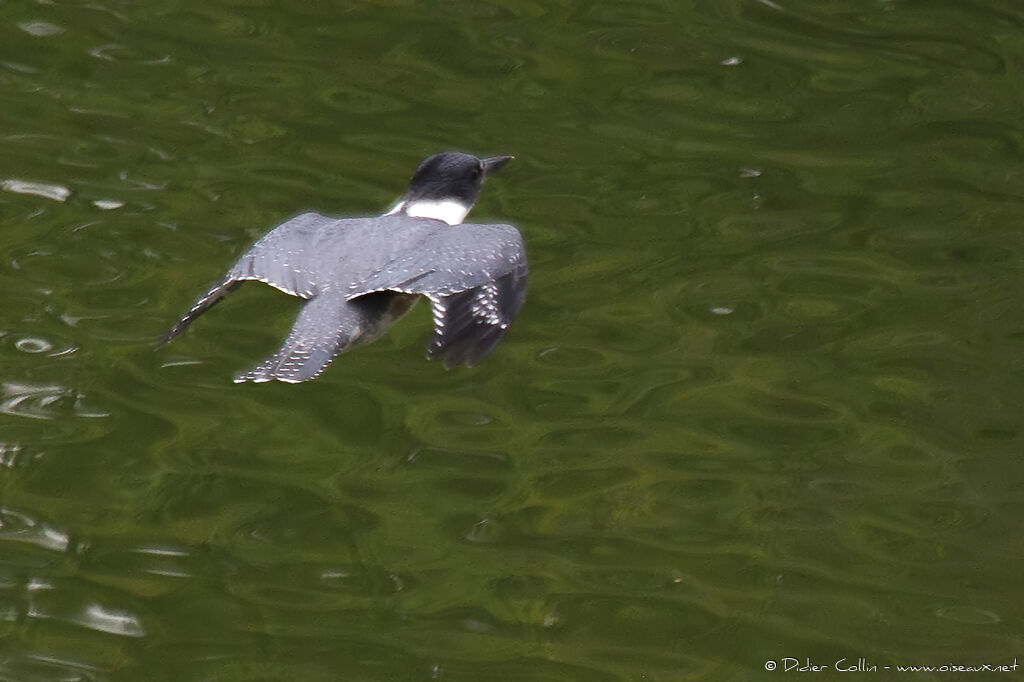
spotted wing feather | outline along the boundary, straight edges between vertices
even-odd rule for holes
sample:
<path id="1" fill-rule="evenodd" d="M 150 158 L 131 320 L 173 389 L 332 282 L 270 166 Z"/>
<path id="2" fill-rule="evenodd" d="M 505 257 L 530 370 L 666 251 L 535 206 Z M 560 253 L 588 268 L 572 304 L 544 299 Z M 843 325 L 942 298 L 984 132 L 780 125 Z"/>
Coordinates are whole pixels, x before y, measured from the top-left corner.
<path id="1" fill-rule="evenodd" d="M 317 245 L 333 225 L 337 225 L 340 221 L 315 213 L 305 213 L 289 220 L 270 231 L 255 243 L 232 267 L 227 274 L 227 278 L 234 281 L 256 280 L 266 283 L 288 294 L 307 299 L 315 295 L 319 288 L 318 262 L 315 257 Z"/>
<path id="2" fill-rule="evenodd" d="M 266 283 L 286 293 L 308 299 L 318 291 L 317 261 L 309 256 L 314 253 L 317 240 L 323 238 L 324 230 L 341 221 L 310 212 L 295 217 L 281 224 L 266 234 L 241 256 L 220 281 L 199 297 L 190 309 L 161 339 L 158 345 L 163 345 L 182 333 L 196 318 L 209 309 L 245 281 L 254 280 Z"/>
<path id="3" fill-rule="evenodd" d="M 335 356 L 357 341 L 366 328 L 365 307 L 345 301 L 344 296 L 325 293 L 313 298 L 304 305 L 297 317 L 292 329 L 279 350 L 251 369 L 234 377 L 236 383 L 251 381 L 259 383 L 274 379 L 290 383 L 295 383 L 315 378 L 325 369 Z"/>
<path id="4" fill-rule="evenodd" d="M 413 247 L 351 287 L 349 293 L 350 300 L 375 291 L 387 290 L 424 295 L 431 301 L 435 332 L 427 347 L 427 357 L 443 356 L 446 368 L 460 364 L 475 365 L 495 348 L 520 310 L 525 297 L 528 266 L 521 236 L 513 226 L 462 224 L 424 233 Z"/>
<path id="5" fill-rule="evenodd" d="M 446 369 L 464 363 L 468 366 L 474 366 L 493 351 L 522 307 L 526 291 L 526 267 L 524 262 L 523 267 L 499 277 L 495 282 L 447 296 L 430 296 L 434 321 L 434 334 L 427 346 L 427 358 L 443 356 Z"/>
<path id="6" fill-rule="evenodd" d="M 433 221 L 427 221 L 433 224 L 430 229 L 424 228 L 408 236 L 409 242 L 396 257 L 384 263 L 367 276 L 353 283 L 349 288 L 349 297 L 354 298 L 374 291 L 389 290 L 411 293 L 446 295 L 456 293 L 489 283 L 514 270 L 526 267 L 526 257 L 521 235 L 514 226 L 499 224 L 464 224 L 449 226 Z"/>

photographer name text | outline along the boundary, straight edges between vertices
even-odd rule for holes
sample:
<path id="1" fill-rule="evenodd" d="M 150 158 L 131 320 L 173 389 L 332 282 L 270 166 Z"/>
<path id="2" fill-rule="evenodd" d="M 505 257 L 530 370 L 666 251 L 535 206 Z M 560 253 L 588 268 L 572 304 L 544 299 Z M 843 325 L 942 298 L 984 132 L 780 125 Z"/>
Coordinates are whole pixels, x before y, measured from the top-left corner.
<path id="1" fill-rule="evenodd" d="M 814 662 L 808 657 L 801 659 L 793 657 L 783 657 L 778 659 L 769 659 L 764 663 L 765 670 L 784 672 L 821 672 L 825 671 L 846 672 L 872 672 L 887 671 L 910 672 L 1016 672 L 1019 667 L 1015 657 L 1012 664 L 979 663 L 972 664 L 946 663 L 911 665 L 883 665 L 872 663 L 865 657 L 839 659 L 829 664 Z"/>

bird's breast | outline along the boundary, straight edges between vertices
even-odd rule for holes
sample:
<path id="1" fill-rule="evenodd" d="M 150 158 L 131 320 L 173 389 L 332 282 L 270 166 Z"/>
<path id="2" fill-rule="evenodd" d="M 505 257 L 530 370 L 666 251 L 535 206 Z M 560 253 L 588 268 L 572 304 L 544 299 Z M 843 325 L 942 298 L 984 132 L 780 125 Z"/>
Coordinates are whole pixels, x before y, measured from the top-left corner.
<path id="1" fill-rule="evenodd" d="M 362 309 L 362 321 L 358 336 L 358 344 L 361 345 L 380 338 L 387 330 L 393 324 L 411 309 L 420 295 L 400 293 L 391 291 L 381 291 L 365 295 L 352 300 L 350 304 Z"/>
<path id="2" fill-rule="evenodd" d="M 393 297 L 389 303 L 388 310 L 388 314 L 392 322 L 404 315 L 412 308 L 420 297 L 418 294 L 393 293 Z"/>

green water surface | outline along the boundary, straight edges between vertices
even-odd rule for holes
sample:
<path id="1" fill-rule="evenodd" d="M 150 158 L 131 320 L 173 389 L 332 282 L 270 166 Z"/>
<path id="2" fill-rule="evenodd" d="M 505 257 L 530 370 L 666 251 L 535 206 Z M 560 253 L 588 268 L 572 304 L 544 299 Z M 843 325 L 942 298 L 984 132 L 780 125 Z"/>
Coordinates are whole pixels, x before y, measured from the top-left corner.
<path id="1" fill-rule="evenodd" d="M 64 1 L 0 1 L 0 681 L 647 681 L 772 679 L 797 675 L 791 664 L 827 666 L 813 679 L 1009 679 L 1022 673 L 900 672 L 896 665 L 1024 665 L 1024 476 L 1022 438 L 1024 311 L 1024 6 L 1007 0 L 826 2 L 803 0 L 475 2 Z M 256 237 L 305 209 L 347 216 L 379 213 L 397 197 L 421 157 L 448 148 L 518 157 L 487 185 L 473 219 L 513 222 L 524 232 L 531 264 L 528 302 L 503 343 L 479 368 L 448 371 L 422 358 L 431 322 L 422 304 L 378 343 L 340 357 L 320 379 L 303 385 L 233 385 L 230 377 L 272 351 L 291 325 L 298 301 L 251 283 L 159 352 L 153 343 Z"/>

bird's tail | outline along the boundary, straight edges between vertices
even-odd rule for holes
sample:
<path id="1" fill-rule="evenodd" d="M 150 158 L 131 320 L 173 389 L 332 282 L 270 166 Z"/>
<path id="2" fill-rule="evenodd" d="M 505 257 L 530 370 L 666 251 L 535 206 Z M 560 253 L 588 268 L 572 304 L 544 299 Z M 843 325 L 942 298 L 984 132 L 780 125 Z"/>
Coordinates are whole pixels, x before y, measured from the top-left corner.
<path id="1" fill-rule="evenodd" d="M 324 293 L 309 300 L 302 308 L 288 336 L 279 350 L 249 370 L 239 374 L 233 379 L 237 383 L 251 381 L 259 383 L 276 379 L 283 382 L 296 383 L 315 378 L 326 368 L 336 355 L 361 340 L 368 327 L 367 311 L 364 307 L 345 300 L 344 296 Z"/>
<path id="2" fill-rule="evenodd" d="M 229 277 L 216 285 L 197 300 L 189 311 L 169 330 L 161 338 L 157 344 L 157 348 L 161 347 L 179 335 L 200 315 L 213 306 L 241 284 L 241 281 Z"/>

